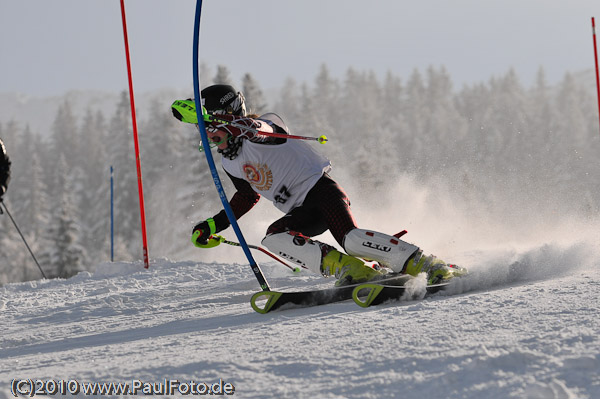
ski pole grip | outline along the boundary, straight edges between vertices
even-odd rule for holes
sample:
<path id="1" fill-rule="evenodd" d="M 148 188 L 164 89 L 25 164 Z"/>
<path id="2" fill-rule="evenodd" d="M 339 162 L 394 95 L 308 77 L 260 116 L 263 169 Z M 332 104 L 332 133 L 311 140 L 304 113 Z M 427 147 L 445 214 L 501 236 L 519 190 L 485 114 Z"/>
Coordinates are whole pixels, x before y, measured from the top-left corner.
<path id="1" fill-rule="evenodd" d="M 209 218 L 196 226 L 191 239 L 192 243 L 197 247 L 202 248 L 211 248 L 216 246 L 220 244 L 222 240 L 220 236 L 214 236 L 216 229 L 216 224 L 213 218 Z M 209 236 L 206 242 L 198 241 L 199 238 L 204 236 L 206 234 L 210 235 Z"/>
<path id="2" fill-rule="evenodd" d="M 205 249 L 212 248 L 213 248 L 219 245 L 222 241 L 220 236 L 211 236 L 207 241 L 205 244 L 200 243 L 196 241 L 198 237 L 199 237 L 201 233 L 202 232 L 198 230 L 193 233 L 192 238 L 192 242 L 196 247 Z"/>

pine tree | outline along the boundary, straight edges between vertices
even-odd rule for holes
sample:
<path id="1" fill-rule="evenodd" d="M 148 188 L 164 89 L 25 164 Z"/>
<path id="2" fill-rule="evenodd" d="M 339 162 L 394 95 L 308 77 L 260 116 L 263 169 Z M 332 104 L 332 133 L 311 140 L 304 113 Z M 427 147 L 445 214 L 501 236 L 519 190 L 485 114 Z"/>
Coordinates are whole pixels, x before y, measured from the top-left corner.
<path id="1" fill-rule="evenodd" d="M 553 102 L 544 69 L 540 67 L 537 72 L 535 86 L 528 92 L 528 106 L 531 122 L 530 133 L 523 144 L 523 151 L 526 155 L 523 160 L 528 164 L 528 168 L 533 171 L 540 177 L 548 170 L 546 166 L 554 160 L 548 159 L 547 155 L 555 145 L 556 141 L 559 137 L 556 134 L 558 128 L 556 120 L 558 113 Z"/>
<path id="2" fill-rule="evenodd" d="M 384 138 L 386 148 L 391 154 L 389 159 L 394 165 L 393 169 L 404 170 L 409 166 L 407 159 L 402 153 L 405 144 L 414 140 L 412 133 L 408 127 L 405 119 L 406 115 L 402 112 L 403 100 L 405 90 L 399 77 L 395 76 L 391 71 L 387 71 L 381 90 L 381 94 L 377 102 L 382 114 L 381 118 L 382 120 L 380 135 Z"/>
<path id="3" fill-rule="evenodd" d="M 335 127 L 336 131 L 344 136 L 342 153 L 338 155 L 341 161 L 350 157 L 353 161 L 344 167 L 350 170 L 351 174 L 360 180 L 361 185 L 367 190 L 378 186 L 388 179 L 387 172 L 394 170 L 389 167 L 394 155 L 389 144 L 387 135 L 383 135 L 382 116 L 380 102 L 381 93 L 380 86 L 373 72 L 359 72 L 350 67 L 347 72 L 342 91 L 341 99 L 339 103 L 341 109 L 339 121 Z"/>
<path id="4" fill-rule="evenodd" d="M 509 167 L 512 173 L 516 172 L 514 165 L 519 165 L 522 154 L 521 149 L 528 133 L 529 117 L 526 111 L 527 107 L 526 92 L 520 82 L 514 70 L 510 69 L 507 74 L 496 80 L 492 80 L 494 93 L 492 106 L 493 112 L 489 113 L 486 123 L 490 125 L 491 129 L 488 138 L 489 148 L 497 155 L 494 159 L 494 169 L 508 171 Z"/>
<path id="5" fill-rule="evenodd" d="M 245 97 L 246 102 L 246 106 L 248 113 L 261 115 L 265 112 L 267 107 L 262 90 L 261 90 L 257 81 L 253 78 L 251 74 L 248 73 L 244 75 L 242 82 L 242 91 Z"/>
<path id="6" fill-rule="evenodd" d="M 326 65 L 322 64 L 319 72 L 315 80 L 315 87 L 311 90 L 305 85 L 302 86 L 302 114 L 305 120 L 303 127 L 306 131 L 306 135 L 325 135 L 330 138 L 335 138 L 336 130 L 334 125 L 340 118 L 340 107 L 336 106 L 339 102 L 339 84 L 336 80 L 332 78 Z M 340 148 L 323 148 L 323 152 L 331 157 L 335 151 L 339 153 Z M 297 127 L 292 129 L 297 130 Z"/>
<path id="7" fill-rule="evenodd" d="M 422 143 L 425 147 L 428 160 L 427 171 L 443 171 L 456 162 L 457 156 L 456 152 L 462 144 L 467 132 L 466 127 L 454 104 L 454 97 L 451 79 L 445 68 L 436 69 L 430 66 L 427 71 L 427 86 L 425 90 L 425 104 L 427 116 L 423 126 L 424 130 Z"/>
<path id="8" fill-rule="evenodd" d="M 76 220 L 76 210 L 73 205 L 73 186 L 72 175 L 69 170 L 63 154 L 59 160 L 58 167 L 57 192 L 61 193 L 59 205 L 53 211 L 51 226 L 49 230 L 53 247 L 51 251 L 51 264 L 56 277 L 67 278 L 72 276 L 85 269 L 85 252 L 83 247 L 80 243 L 80 229 Z"/>
<path id="9" fill-rule="evenodd" d="M 205 62 L 201 62 L 200 65 L 200 74 L 199 72 L 201 88 L 202 89 L 212 84 L 210 81 L 210 79 L 206 78 L 212 76 L 212 72 L 210 67 Z"/>
<path id="10" fill-rule="evenodd" d="M 227 67 L 223 65 L 218 65 L 217 68 L 217 72 L 214 78 L 213 79 L 213 83 L 216 84 L 230 85 L 233 86 L 232 80 L 230 76 L 230 73 Z"/>
<path id="11" fill-rule="evenodd" d="M 128 94 L 124 91 L 121 95 L 120 101 L 109 125 L 108 146 L 108 156 L 109 162 L 114 168 L 114 177 L 115 235 L 118 239 L 129 244 L 130 254 L 117 254 L 122 257 L 139 256 L 139 246 L 134 244 L 140 238 L 140 224 L 139 201 L 137 177 L 137 169 L 134 155 Z"/>
<path id="12" fill-rule="evenodd" d="M 32 241 L 37 241 L 37 237 L 42 237 L 49 220 L 50 201 L 47 194 L 48 190 L 43 177 L 43 170 L 37 151 L 31 154 L 30 166 L 26 172 L 25 177 L 27 184 L 23 186 L 20 191 L 22 195 L 22 201 L 19 206 L 21 223 L 27 237 L 33 239 Z"/>
<path id="13" fill-rule="evenodd" d="M 174 238 L 186 222 L 184 215 L 189 214 L 183 209 L 189 209 L 191 201 L 182 201 L 182 193 L 190 191 L 198 192 L 200 185 L 196 179 L 192 184 L 188 184 L 188 178 L 196 173 L 194 163 L 200 159 L 197 149 L 198 147 L 199 135 L 196 127 L 178 122 L 169 112 L 164 112 L 164 104 L 155 99 L 150 105 L 149 118 L 142 123 L 144 137 L 141 143 L 141 148 L 144 158 L 144 185 L 150 189 L 145 190 L 146 198 L 147 228 L 149 233 L 149 246 L 154 253 L 172 253 L 174 245 L 178 248 L 177 244 L 173 244 Z M 189 234 L 189 226 L 185 227 L 185 234 Z M 187 245 L 190 241 L 182 240 L 183 244 Z"/>
<path id="14" fill-rule="evenodd" d="M 323 125 L 330 125 L 336 120 L 339 115 L 340 108 L 335 105 L 339 103 L 339 83 L 333 78 L 332 78 L 328 68 L 325 64 L 322 64 L 315 80 L 314 95 L 313 100 L 316 116 Z"/>
<path id="15" fill-rule="evenodd" d="M 109 140 L 105 118 L 101 111 L 94 111 L 90 109 L 85 116 L 81 128 L 81 135 L 85 143 L 83 151 L 87 160 L 83 165 L 83 176 L 86 180 L 81 183 L 82 189 L 78 198 L 81 215 L 81 233 L 86 246 L 88 257 L 94 259 L 107 259 L 109 254 L 110 210 L 110 169 L 108 153 Z"/>
<path id="16" fill-rule="evenodd" d="M 144 170 L 144 182 L 153 187 L 157 181 L 169 170 L 180 154 L 180 148 L 183 140 L 181 129 L 181 123 L 176 120 L 170 112 L 165 112 L 164 105 L 160 100 L 155 98 L 150 103 L 149 107 L 148 118 L 140 124 L 140 150 L 143 156 L 144 162 L 143 166 Z"/>
<path id="17" fill-rule="evenodd" d="M 297 83 L 293 78 L 287 78 L 285 81 L 283 86 L 279 92 L 279 99 L 274 108 L 274 111 L 281 116 L 288 126 L 299 126 L 302 122 L 302 114 L 300 106 L 300 96 Z"/>
<path id="18" fill-rule="evenodd" d="M 395 76 L 390 70 L 386 74 L 381 91 L 381 99 L 380 104 L 382 111 L 386 118 L 393 118 L 400 114 L 400 110 L 402 105 L 402 97 L 404 90 L 400 77 Z"/>
<path id="19" fill-rule="evenodd" d="M 72 108 L 69 101 L 65 100 L 59 107 L 57 114 L 52 126 L 52 141 L 51 146 L 54 157 L 56 163 L 63 154 L 69 167 L 77 163 L 81 162 L 80 155 L 80 141 L 75 116 L 73 115 Z"/>
<path id="20" fill-rule="evenodd" d="M 422 160 L 427 151 L 426 145 L 423 141 L 423 134 L 425 130 L 426 115 L 425 98 L 425 85 L 421 73 L 415 69 L 412 73 L 407 82 L 404 92 L 403 100 L 401 108 L 401 112 L 403 119 L 406 123 L 406 127 L 410 135 L 410 138 L 403 137 L 399 137 L 395 144 L 396 149 L 399 157 L 404 159 L 407 166 L 407 171 L 412 172 L 422 171 Z"/>

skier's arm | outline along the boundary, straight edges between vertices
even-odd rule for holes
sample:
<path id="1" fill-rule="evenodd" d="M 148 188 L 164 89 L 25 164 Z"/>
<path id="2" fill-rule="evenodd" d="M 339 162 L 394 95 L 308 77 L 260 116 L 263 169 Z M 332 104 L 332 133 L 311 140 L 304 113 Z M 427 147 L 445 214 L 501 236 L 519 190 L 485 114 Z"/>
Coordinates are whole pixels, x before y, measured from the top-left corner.
<path id="1" fill-rule="evenodd" d="M 256 143 L 273 144 L 279 144 L 286 141 L 286 139 L 272 137 L 261 134 L 255 130 L 259 130 L 268 133 L 275 132 L 274 126 L 264 121 L 251 118 L 231 115 L 217 115 L 218 120 L 207 123 L 207 129 L 212 129 L 224 131 L 235 137 L 239 137 L 244 138 Z M 245 130 L 242 126 L 249 127 Z M 238 125 L 233 127 L 232 124 Z"/>
<path id="2" fill-rule="evenodd" d="M 227 173 L 237 190 L 229 202 L 229 203 L 237 220 L 248 212 L 260 200 L 260 195 L 254 191 L 248 182 L 242 179 L 237 178 Z M 218 214 L 196 225 L 193 230 L 192 235 L 192 243 L 204 245 L 211 235 L 220 232 L 231 226 L 225 210 L 221 210 Z M 195 236 L 198 231 L 199 235 Z"/>
<path id="3" fill-rule="evenodd" d="M 253 190 L 250 184 L 246 181 L 235 177 L 227 173 L 237 190 L 232 197 L 229 203 L 236 219 L 240 218 L 253 208 L 260 199 L 260 195 Z M 225 210 L 223 210 L 213 217 L 216 225 L 217 233 L 229 227 L 230 223 L 227 217 Z"/>

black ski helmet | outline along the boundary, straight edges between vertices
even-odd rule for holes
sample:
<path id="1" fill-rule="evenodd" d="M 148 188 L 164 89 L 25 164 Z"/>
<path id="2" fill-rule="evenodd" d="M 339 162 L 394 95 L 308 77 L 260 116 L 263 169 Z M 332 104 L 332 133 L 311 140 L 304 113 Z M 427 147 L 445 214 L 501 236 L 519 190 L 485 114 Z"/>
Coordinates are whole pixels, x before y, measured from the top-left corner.
<path id="1" fill-rule="evenodd" d="M 207 87 L 201 91 L 202 104 L 208 112 L 216 114 L 228 114 L 240 116 L 246 116 L 246 109 L 244 96 L 241 92 L 237 92 L 232 86 L 219 84 Z"/>

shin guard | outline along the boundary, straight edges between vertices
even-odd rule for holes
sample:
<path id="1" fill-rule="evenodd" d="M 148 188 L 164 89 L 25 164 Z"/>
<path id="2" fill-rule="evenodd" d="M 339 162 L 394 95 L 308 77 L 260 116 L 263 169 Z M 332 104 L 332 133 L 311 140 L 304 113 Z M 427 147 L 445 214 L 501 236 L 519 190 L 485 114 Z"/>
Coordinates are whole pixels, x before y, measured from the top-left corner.
<path id="1" fill-rule="evenodd" d="M 395 237 L 385 234 L 363 229 L 353 229 L 345 236 L 344 243 L 344 247 L 347 253 L 353 256 L 369 260 L 377 261 L 384 266 L 391 268 L 395 272 L 403 272 L 404 267 L 407 262 L 419 249 L 417 246 L 403 241 Z"/>
<path id="2" fill-rule="evenodd" d="M 271 251 L 280 256 L 312 271 L 317 274 L 322 274 L 321 267 L 323 255 L 323 250 L 322 246 L 325 245 L 301 235 L 288 232 L 283 232 L 266 236 L 261 243 Z"/>

